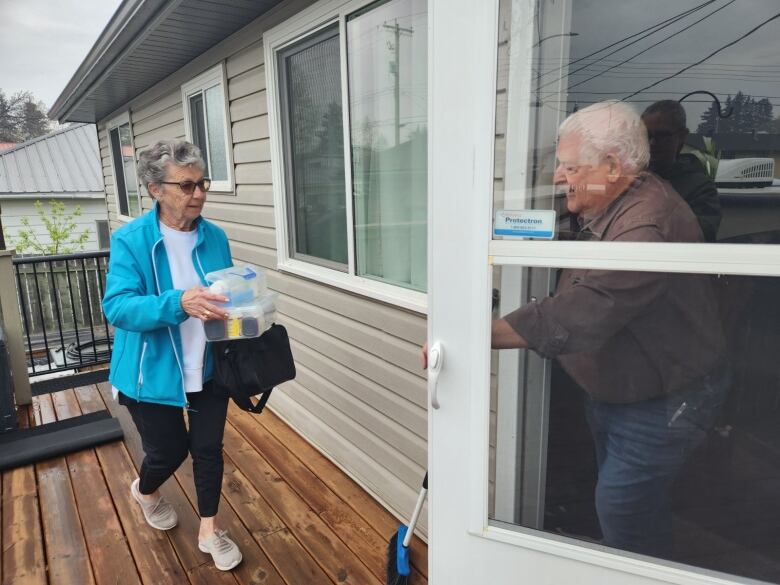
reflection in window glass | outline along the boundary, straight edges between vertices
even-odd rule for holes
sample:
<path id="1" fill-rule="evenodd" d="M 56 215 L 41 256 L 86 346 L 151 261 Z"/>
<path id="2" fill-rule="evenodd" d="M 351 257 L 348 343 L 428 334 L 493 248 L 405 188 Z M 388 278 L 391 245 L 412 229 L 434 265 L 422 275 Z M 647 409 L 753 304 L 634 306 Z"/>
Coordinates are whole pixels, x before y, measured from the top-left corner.
<path id="1" fill-rule="evenodd" d="M 225 139 L 224 99 L 221 86 L 217 85 L 204 91 L 204 96 L 206 104 L 206 122 L 208 130 L 208 155 L 211 172 L 208 176 L 214 181 L 228 181 L 227 168 L 228 164 Z"/>
<path id="2" fill-rule="evenodd" d="M 201 150 L 202 155 L 204 162 L 206 168 L 203 169 L 205 176 L 210 177 L 211 170 L 209 160 L 207 130 L 203 94 L 201 91 L 189 98 L 190 106 L 191 126 L 193 141 Z"/>
<path id="3" fill-rule="evenodd" d="M 572 114 L 610 99 L 630 104 L 646 126 L 650 159 L 643 170 L 666 180 L 696 218 L 703 242 L 780 243 L 780 98 L 777 93 L 777 74 L 780 69 L 776 48 L 780 22 L 777 3 L 772 0 L 727 0 L 654 3 L 650 12 L 644 2 L 623 0 L 540 1 L 502 0 L 497 97 L 495 209 L 555 209 L 559 239 L 575 239 L 582 226 L 582 214 L 568 203 L 569 185 L 555 174 L 560 125 Z M 622 136 L 614 136 L 590 164 L 604 163 L 608 151 Z M 534 18 L 528 18 L 528 4 L 535 4 Z"/>
<path id="4" fill-rule="evenodd" d="M 427 214 L 427 27 L 426 4 L 425 0 L 395 0 L 368 7 L 347 19 L 347 34 L 350 104 L 350 125 L 355 224 L 357 274 L 424 291 L 426 286 Z"/>
<path id="5" fill-rule="evenodd" d="M 288 194 L 291 198 L 291 252 L 293 257 L 302 255 L 334 268 L 346 271 L 347 257 L 347 240 L 342 111 L 341 98 L 339 40 L 337 27 L 330 27 L 321 33 L 305 40 L 284 51 L 279 55 L 285 126 L 285 146 L 289 154 L 288 165 Z"/>
<path id="6" fill-rule="evenodd" d="M 131 131 L 129 123 L 125 123 L 110 130 L 109 135 L 114 169 L 115 189 L 119 213 L 124 216 L 131 217 L 138 217 L 141 212 L 141 207 L 135 168 Z"/>
<path id="7" fill-rule="evenodd" d="M 776 495 L 780 481 L 780 402 L 777 386 L 780 370 L 775 356 L 780 328 L 780 278 L 499 266 L 494 269 L 494 283 L 499 299 L 494 315 L 493 343 L 495 350 L 491 444 L 496 453 L 491 475 L 491 518 L 607 546 L 771 582 L 780 582 L 777 540 L 780 535 L 780 504 Z"/>

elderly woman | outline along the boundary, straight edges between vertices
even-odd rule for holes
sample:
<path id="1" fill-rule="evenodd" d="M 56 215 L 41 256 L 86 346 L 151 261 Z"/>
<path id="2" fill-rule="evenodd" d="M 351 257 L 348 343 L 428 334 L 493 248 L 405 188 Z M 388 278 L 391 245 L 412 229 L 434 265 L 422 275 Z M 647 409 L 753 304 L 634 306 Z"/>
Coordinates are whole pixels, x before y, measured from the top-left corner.
<path id="1" fill-rule="evenodd" d="M 138 502 L 149 525 L 159 530 L 169 530 L 177 524 L 176 510 L 159 494 L 159 488 L 191 453 L 200 519 L 198 542 L 200 550 L 211 554 L 218 570 L 229 570 L 239 564 L 243 556 L 235 543 L 215 527 L 223 473 L 222 442 L 229 398 L 216 392 L 211 381 L 213 365 L 203 329 L 203 320 L 227 318 L 227 313 L 215 303 L 228 300 L 205 289 L 205 274 L 232 265 L 229 245 L 223 230 L 200 217 L 211 181 L 203 175 L 204 163 L 198 147 L 183 140 L 160 141 L 139 155 L 138 176 L 155 202 L 153 209 L 115 232 L 111 242 L 111 254 L 103 307 L 107 320 L 117 328 L 109 378 L 119 402 L 128 408 L 141 438 L 145 455 L 138 478 L 130 485 L 132 497 Z M 184 408 L 189 416 L 185 425 Z"/>

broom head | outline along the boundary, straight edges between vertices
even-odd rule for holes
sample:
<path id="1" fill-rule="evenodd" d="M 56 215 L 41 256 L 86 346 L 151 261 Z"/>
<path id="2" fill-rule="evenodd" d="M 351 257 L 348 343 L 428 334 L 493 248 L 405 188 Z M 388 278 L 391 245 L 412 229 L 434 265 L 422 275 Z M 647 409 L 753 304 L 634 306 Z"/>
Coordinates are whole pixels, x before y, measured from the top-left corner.
<path id="1" fill-rule="evenodd" d="M 402 546 L 408 529 L 406 525 L 402 525 L 389 541 L 388 550 L 387 575 L 387 585 L 408 585 L 410 573 L 409 554 L 409 548 Z"/>

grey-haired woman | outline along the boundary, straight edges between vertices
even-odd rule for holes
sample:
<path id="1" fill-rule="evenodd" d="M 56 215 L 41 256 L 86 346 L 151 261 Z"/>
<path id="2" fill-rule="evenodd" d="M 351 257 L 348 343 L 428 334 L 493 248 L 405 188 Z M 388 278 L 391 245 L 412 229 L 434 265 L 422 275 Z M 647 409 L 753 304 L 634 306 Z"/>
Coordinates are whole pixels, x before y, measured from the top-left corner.
<path id="1" fill-rule="evenodd" d="M 120 403 L 128 408 L 142 441 L 145 455 L 138 478 L 130 486 L 132 497 L 138 502 L 149 525 L 165 531 L 177 525 L 177 511 L 159 494 L 159 488 L 191 453 L 200 522 L 198 541 L 200 550 L 211 554 L 218 569 L 229 570 L 240 563 L 242 556 L 236 544 L 215 526 L 223 473 L 222 445 L 228 398 L 216 391 L 211 381 L 213 364 L 203 329 L 203 320 L 227 318 L 227 314 L 217 303 L 227 299 L 206 289 L 205 273 L 232 266 L 229 243 L 222 229 L 200 217 L 211 181 L 204 174 L 204 163 L 197 146 L 182 140 L 160 141 L 139 155 L 138 176 L 155 202 L 152 210 L 117 230 L 112 238 L 110 260 L 103 306 L 107 319 L 117 328 L 109 378 Z"/>

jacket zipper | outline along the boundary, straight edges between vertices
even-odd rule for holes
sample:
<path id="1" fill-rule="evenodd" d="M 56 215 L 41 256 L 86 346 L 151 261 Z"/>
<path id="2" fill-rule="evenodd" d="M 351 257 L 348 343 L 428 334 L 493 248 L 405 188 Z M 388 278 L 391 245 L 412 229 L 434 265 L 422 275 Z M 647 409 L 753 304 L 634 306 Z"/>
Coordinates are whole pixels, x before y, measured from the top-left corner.
<path id="1" fill-rule="evenodd" d="M 143 382 L 143 363 L 145 354 L 147 347 L 147 340 L 144 340 L 142 348 L 142 351 L 139 362 L 139 370 L 137 382 L 137 398 L 140 398 L 140 392 Z"/>
<path id="2" fill-rule="evenodd" d="M 189 409 L 189 404 L 184 386 L 184 376 L 183 369 L 174 340 L 171 327 L 167 327 L 174 354 L 180 371 L 181 379 L 181 388 L 183 399 L 185 409 Z M 152 261 L 154 277 L 158 295 L 162 294 L 160 288 L 155 257 L 155 251 L 158 245 L 163 241 L 162 237 L 154 243 L 152 250 Z"/>

